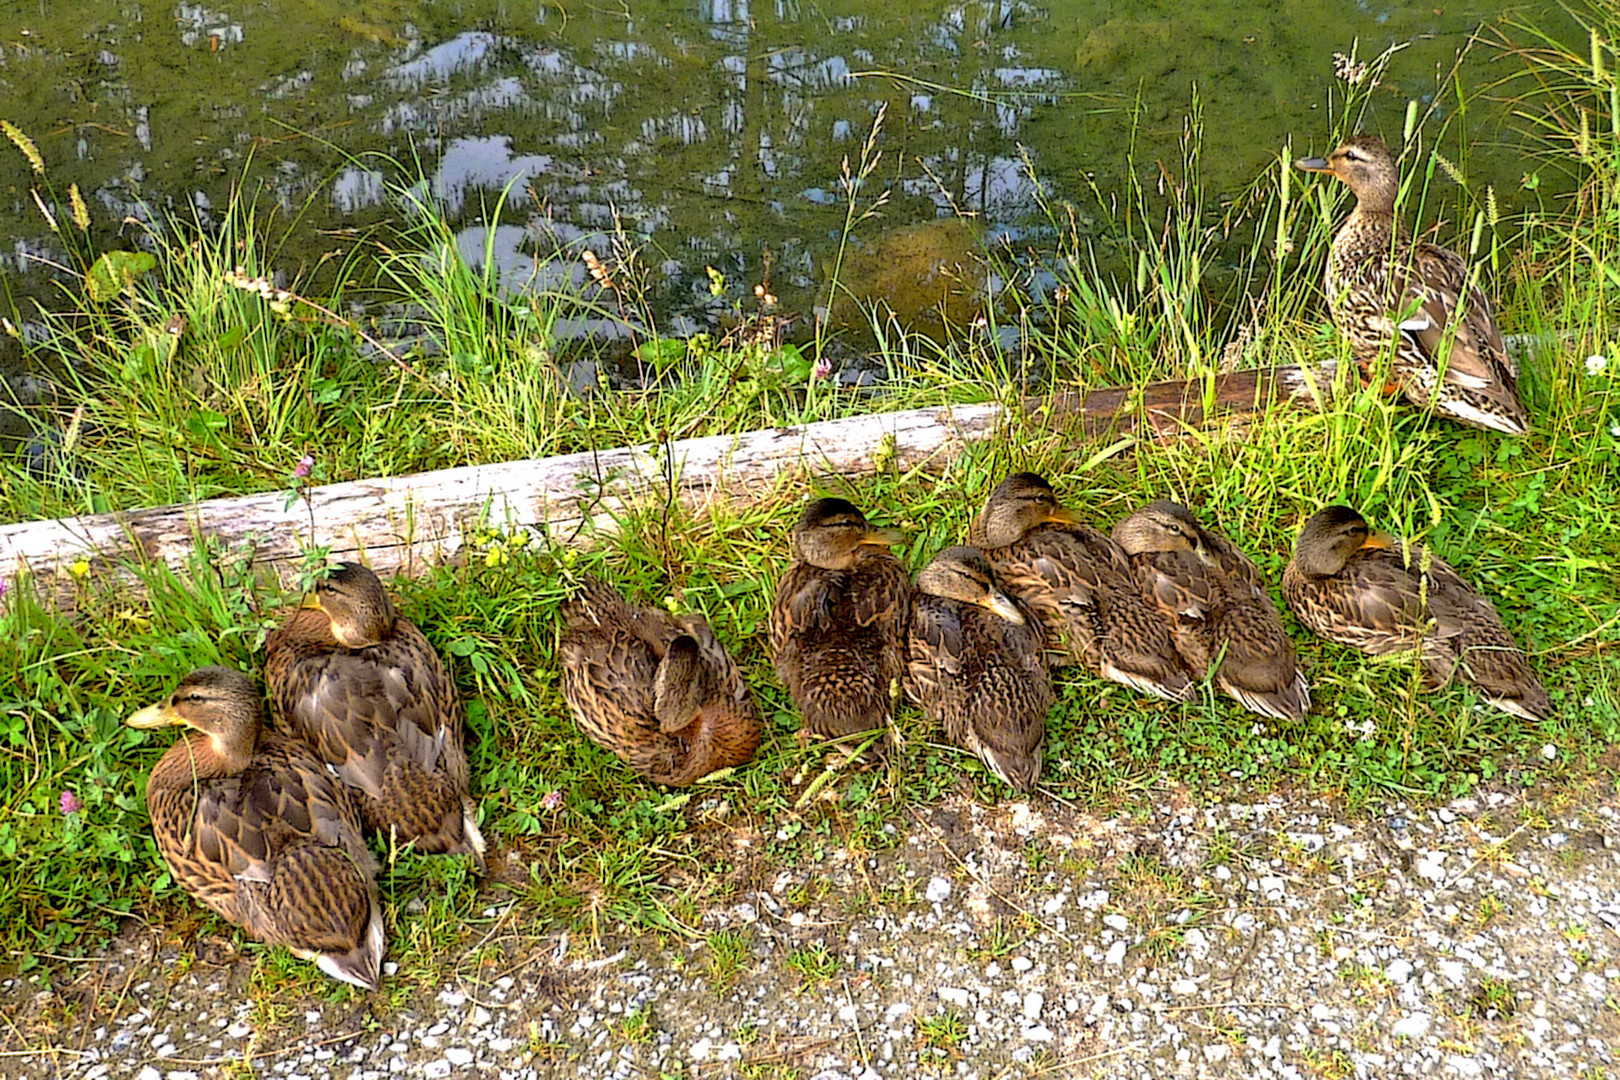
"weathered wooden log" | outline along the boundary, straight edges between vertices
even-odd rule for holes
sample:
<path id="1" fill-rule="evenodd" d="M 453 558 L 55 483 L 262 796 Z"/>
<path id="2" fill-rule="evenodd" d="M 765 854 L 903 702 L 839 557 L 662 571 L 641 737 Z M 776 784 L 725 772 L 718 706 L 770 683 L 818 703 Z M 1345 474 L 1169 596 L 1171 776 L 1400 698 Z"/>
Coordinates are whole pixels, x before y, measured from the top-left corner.
<path id="1" fill-rule="evenodd" d="M 967 443 L 989 438 L 1009 419 L 998 405 L 966 405 L 877 414 L 753 432 L 309 487 L 290 505 L 285 491 L 181 505 L 0 526 L 0 574 L 30 576 L 40 593 L 71 609 L 79 578 L 115 576 L 136 585 L 131 566 L 157 562 L 180 568 L 200 543 L 271 566 L 287 584 L 306 551 L 326 547 L 335 558 L 363 558 L 381 573 L 414 575 L 455 555 L 472 529 L 527 530 L 557 544 L 575 544 L 612 529 L 626 507 L 678 503 L 697 511 L 716 499 L 766 494 L 787 479 L 820 475 L 863 476 L 884 467 L 908 470 L 954 456 Z M 1240 371 L 1190 383 L 1171 382 L 1028 399 L 1016 423 L 1044 425 L 1066 437 L 1129 431 L 1144 422 L 1162 430 L 1202 423 L 1210 412 L 1258 412 L 1277 400 L 1308 399 L 1308 380 L 1299 368 Z"/>

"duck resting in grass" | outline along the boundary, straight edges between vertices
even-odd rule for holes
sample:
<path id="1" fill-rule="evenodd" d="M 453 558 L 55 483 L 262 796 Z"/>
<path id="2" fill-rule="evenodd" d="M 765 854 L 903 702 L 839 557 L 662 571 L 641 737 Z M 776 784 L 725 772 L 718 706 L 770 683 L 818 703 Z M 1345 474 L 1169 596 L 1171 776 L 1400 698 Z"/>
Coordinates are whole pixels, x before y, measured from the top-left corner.
<path id="1" fill-rule="evenodd" d="M 744 764 L 753 759 L 762 738 L 761 722 L 743 675 L 700 613 L 675 617 L 659 608 L 632 605 L 613 586 L 588 577 L 574 597 L 563 606 L 565 628 L 559 646 L 563 693 L 580 728 L 592 741 L 618 755 L 637 773 L 658 783 L 684 787 L 715 771 Z"/>
<path id="2" fill-rule="evenodd" d="M 414 624 L 397 614 L 388 593 L 370 568 L 346 561 L 317 583 L 309 598 L 267 637 L 265 675 L 282 729 L 306 741 L 345 784 L 358 791 L 367 829 L 424 853 L 464 853 L 472 856 L 479 873 L 485 869 L 485 846 L 469 793 L 469 767 L 465 751 L 460 700 L 447 671 L 428 640 Z"/>
<path id="3" fill-rule="evenodd" d="M 770 644 L 776 672 L 805 719 L 800 735 L 852 742 L 888 726 L 894 694 L 905 671 L 905 640 L 910 583 L 904 567 L 889 549 L 903 538 L 897 531 L 874 528 L 854 505 L 840 498 L 823 498 L 809 503 L 791 532 L 792 561 L 778 583 L 770 618 Z"/>
<path id="4" fill-rule="evenodd" d="M 1249 710 L 1278 720 L 1291 721 L 1301 719 L 1310 708 L 1309 689 L 1277 610 L 1253 561 L 1225 536 L 1201 525 L 1185 506 L 1162 499 L 1141 508 L 1118 523 L 1112 535 L 1129 556 L 1142 588 L 1170 624 L 1172 637 L 1184 661 L 1195 672 L 1213 671 L 1214 683 Z"/>
<path id="5" fill-rule="evenodd" d="M 1043 656 L 1045 633 L 1034 608 L 1000 588 L 991 562 L 975 547 L 959 546 L 944 549 L 919 573 L 911 603 L 906 691 L 930 719 L 940 724 L 951 741 L 978 756 L 995 775 L 1019 792 L 1032 792 L 1040 779 L 1047 716 L 1055 700 L 1048 667 Z"/>
<path id="6" fill-rule="evenodd" d="M 1361 513 L 1344 504 L 1323 508 L 1304 524 L 1283 579 L 1285 597 L 1300 622 L 1322 637 L 1375 656 L 1417 650 L 1429 686 L 1442 687 L 1455 677 L 1479 689 L 1493 705 L 1526 720 L 1544 720 L 1552 713 L 1549 697 L 1490 601 L 1472 589 L 1450 565 L 1426 549 L 1373 531 Z"/>
<path id="7" fill-rule="evenodd" d="M 191 896 L 259 940 L 284 947 L 336 979 L 370 990 L 377 987 L 385 940 L 375 875 L 378 865 L 365 843 L 357 795 L 333 777 L 324 764 L 304 742 L 263 728 L 260 698 L 255 682 L 241 672 L 220 666 L 191 671 L 163 700 L 128 717 L 126 724 L 143 730 L 177 725 L 189 729 L 160 759 L 147 779 L 146 796 L 155 842 L 174 880 Z"/>

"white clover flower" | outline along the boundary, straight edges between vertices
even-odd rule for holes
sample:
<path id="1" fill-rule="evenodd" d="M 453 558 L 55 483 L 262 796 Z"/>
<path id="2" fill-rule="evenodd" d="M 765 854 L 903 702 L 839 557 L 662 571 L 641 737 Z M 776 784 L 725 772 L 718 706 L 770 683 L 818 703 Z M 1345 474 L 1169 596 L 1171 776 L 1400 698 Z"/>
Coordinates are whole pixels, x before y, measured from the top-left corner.
<path id="1" fill-rule="evenodd" d="M 1608 429 L 1611 436 L 1617 439 L 1620 439 L 1620 423 L 1615 423 Z"/>
<path id="2" fill-rule="evenodd" d="M 1548 743 L 1543 746 L 1541 750 L 1541 756 L 1548 761 L 1552 761 L 1556 759 L 1558 752 L 1554 744 Z"/>
<path id="3" fill-rule="evenodd" d="M 1607 358 L 1601 354 L 1595 354 L 1586 358 L 1585 364 L 1588 375 L 1594 377 L 1600 375 L 1606 370 L 1607 364 Z"/>

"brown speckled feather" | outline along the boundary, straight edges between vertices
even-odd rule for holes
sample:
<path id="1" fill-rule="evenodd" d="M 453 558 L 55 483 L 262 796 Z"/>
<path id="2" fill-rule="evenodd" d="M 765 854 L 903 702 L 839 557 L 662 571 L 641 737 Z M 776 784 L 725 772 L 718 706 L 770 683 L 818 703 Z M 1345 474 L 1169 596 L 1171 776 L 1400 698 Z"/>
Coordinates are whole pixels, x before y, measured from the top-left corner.
<path id="1" fill-rule="evenodd" d="M 1372 533 L 1361 515 L 1349 507 L 1335 506 L 1321 511 L 1305 524 L 1283 581 L 1285 597 L 1300 622 L 1322 637 L 1377 656 L 1419 648 L 1428 683 L 1442 687 L 1454 677 L 1478 687 L 1493 704 L 1516 715 L 1539 720 L 1551 715 L 1551 701 L 1491 602 L 1471 588 L 1448 563 L 1418 545 L 1405 544 Z"/>
<path id="2" fill-rule="evenodd" d="M 906 691 L 929 718 L 942 726 L 948 739 L 980 757 L 997 776 L 1019 791 L 1032 791 L 1039 780 L 1046 729 L 1046 717 L 1055 700 L 1048 669 L 1043 658 L 1044 632 L 1035 608 L 1001 589 L 990 563 L 973 547 L 955 547 L 943 551 L 919 577 L 911 602 Z M 1014 622 L 982 605 L 982 598 L 991 594 L 1016 611 L 1021 621 Z M 943 570 L 965 587 L 955 589 L 956 595 L 938 595 L 936 582 Z"/>
<path id="3" fill-rule="evenodd" d="M 409 620 L 398 616 L 383 641 L 357 649 L 337 642 L 327 613 L 306 609 L 293 612 L 267 639 L 265 672 L 281 728 L 308 742 L 344 782 L 360 793 L 366 827 L 400 844 L 411 843 L 424 853 L 470 853 L 482 868 L 483 840 L 474 822 L 459 700 L 447 672 L 427 639 Z"/>
<path id="4" fill-rule="evenodd" d="M 1505 346 L 1487 295 L 1470 281 L 1466 263 L 1456 253 L 1428 242 L 1412 240 L 1394 212 L 1399 180 L 1394 159 L 1383 142 L 1372 136 L 1355 136 L 1324 159 L 1304 159 L 1296 164 L 1308 170 L 1331 173 L 1352 188 L 1358 204 L 1334 237 L 1323 281 L 1335 322 L 1350 343 L 1358 364 L 1366 371 L 1393 345 L 1392 378 L 1410 401 L 1470 425 L 1522 436 L 1528 431 L 1528 414 L 1517 392 L 1518 366 Z"/>
<path id="5" fill-rule="evenodd" d="M 590 739 L 619 756 L 638 774 L 660 783 L 684 787 L 718 769 L 743 765 L 753 759 L 763 735 L 758 713 L 740 670 L 700 614 L 673 617 L 661 609 L 631 605 L 610 585 L 588 578 L 577 595 L 563 607 L 566 628 L 559 645 L 563 692 L 581 729 Z M 666 730 L 659 720 L 660 695 L 677 694 L 681 688 L 669 688 L 666 659 L 676 641 L 684 638 L 692 642 L 694 666 L 679 677 L 682 682 L 698 681 L 702 686 L 690 695 L 678 729 Z"/>
<path id="6" fill-rule="evenodd" d="M 1049 633 L 1048 659 L 1055 665 L 1075 661 L 1097 674 L 1137 690 L 1173 701 L 1186 701 L 1195 689 L 1162 617 L 1143 597 L 1123 551 L 1107 535 L 1076 521 L 1057 502 L 1048 482 L 1034 473 L 1010 475 L 992 493 L 984 511 L 970 525 L 967 540 L 992 562 L 1001 585 L 1037 610 Z"/>
<path id="7" fill-rule="evenodd" d="M 1252 560 L 1220 533 L 1204 527 L 1182 506 L 1160 500 L 1120 521 L 1113 534 L 1127 551 L 1146 595 L 1154 602 L 1167 621 L 1181 656 L 1194 671 L 1213 671 L 1216 684 L 1250 710 L 1281 720 L 1297 720 L 1310 709 L 1309 689 L 1276 608 Z"/>
<path id="8" fill-rule="evenodd" d="M 246 762 L 239 768 L 219 758 L 207 733 L 190 731 L 164 754 L 147 779 L 146 799 L 157 845 L 176 882 L 191 895 L 262 941 L 285 946 L 301 957 L 317 960 L 330 975 L 368 987 L 376 986 L 383 947 L 381 915 L 374 878 L 377 866 L 363 839 L 359 807 L 353 793 L 336 781 L 305 744 L 283 735 L 257 730 L 258 699 L 244 676 L 256 736 Z"/>
<path id="9" fill-rule="evenodd" d="M 885 728 L 891 708 L 891 688 L 903 675 L 905 664 L 905 629 L 910 582 L 902 564 L 884 547 L 861 540 L 848 553 L 848 567 L 830 568 L 796 557 L 778 583 L 770 621 L 770 640 L 775 670 L 804 718 L 804 731 L 815 736 L 834 738 Z M 826 504 L 837 503 L 867 528 L 857 512 L 840 500 L 821 500 Z"/>

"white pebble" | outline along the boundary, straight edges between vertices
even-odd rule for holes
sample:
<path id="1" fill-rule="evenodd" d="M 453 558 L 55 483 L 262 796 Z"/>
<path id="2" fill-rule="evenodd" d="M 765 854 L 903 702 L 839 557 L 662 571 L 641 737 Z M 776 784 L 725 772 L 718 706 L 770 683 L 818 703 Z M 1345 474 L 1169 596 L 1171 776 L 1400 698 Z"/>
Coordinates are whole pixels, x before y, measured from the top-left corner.
<path id="1" fill-rule="evenodd" d="M 1404 959 L 1395 959 L 1386 968 L 1384 974 L 1394 984 L 1403 985 L 1409 980 L 1414 970 L 1413 964 Z"/>
<path id="2" fill-rule="evenodd" d="M 472 1050 L 462 1047 L 453 1047 L 445 1050 L 445 1058 L 454 1066 L 460 1068 L 472 1064 L 475 1056 Z"/>
<path id="3" fill-rule="evenodd" d="M 1036 1025 L 1023 1029 L 1021 1035 L 1025 1040 L 1033 1042 L 1051 1042 L 1054 1038 L 1053 1032 L 1044 1025 Z"/>
<path id="4" fill-rule="evenodd" d="M 1395 1023 L 1392 1029 L 1392 1034 L 1397 1037 L 1404 1037 L 1414 1039 L 1420 1038 L 1427 1033 L 1431 1024 L 1429 1016 L 1423 1013 L 1415 1013 Z"/>
<path id="5" fill-rule="evenodd" d="M 1189 996 L 1198 993 L 1198 985 L 1194 980 L 1186 978 L 1174 980 L 1171 986 L 1172 993 L 1181 996 Z"/>
<path id="6" fill-rule="evenodd" d="M 1109 948 L 1104 958 L 1104 964 L 1117 967 L 1123 964 L 1127 948 L 1125 941 L 1116 941 Z"/>
<path id="7" fill-rule="evenodd" d="M 941 903 L 951 895 L 951 883 L 943 877 L 935 876 L 930 879 L 925 892 L 925 899 L 931 903 Z"/>
<path id="8" fill-rule="evenodd" d="M 970 1004 L 970 996 L 969 991 L 963 988 L 942 986 L 937 989 L 937 994 L 941 1001 L 959 1008 L 968 1008 Z"/>
<path id="9" fill-rule="evenodd" d="M 1115 913 L 1103 916 L 1102 921 L 1105 926 L 1118 932 L 1127 932 L 1129 929 L 1129 921 L 1125 916 Z"/>
<path id="10" fill-rule="evenodd" d="M 1025 995 L 1022 1002 L 1022 1011 L 1025 1018 L 1032 1021 L 1039 1021 L 1044 1005 L 1044 996 L 1038 992 L 1032 992 Z"/>

